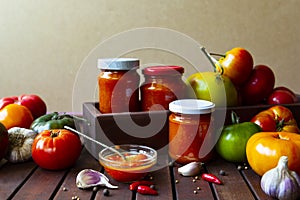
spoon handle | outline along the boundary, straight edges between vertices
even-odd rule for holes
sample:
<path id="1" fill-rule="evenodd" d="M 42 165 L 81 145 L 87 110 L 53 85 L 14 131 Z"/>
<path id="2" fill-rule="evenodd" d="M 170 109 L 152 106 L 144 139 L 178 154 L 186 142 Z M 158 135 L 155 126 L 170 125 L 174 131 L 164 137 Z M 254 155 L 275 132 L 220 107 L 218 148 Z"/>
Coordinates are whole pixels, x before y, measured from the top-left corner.
<path id="1" fill-rule="evenodd" d="M 87 139 L 105 148 L 107 148 L 116 153 L 125 160 L 126 160 L 125 156 L 123 155 L 118 151 L 98 141 L 78 131 L 68 126 L 64 126 L 64 128 L 73 132 L 74 132 L 83 137 L 86 139 Z"/>

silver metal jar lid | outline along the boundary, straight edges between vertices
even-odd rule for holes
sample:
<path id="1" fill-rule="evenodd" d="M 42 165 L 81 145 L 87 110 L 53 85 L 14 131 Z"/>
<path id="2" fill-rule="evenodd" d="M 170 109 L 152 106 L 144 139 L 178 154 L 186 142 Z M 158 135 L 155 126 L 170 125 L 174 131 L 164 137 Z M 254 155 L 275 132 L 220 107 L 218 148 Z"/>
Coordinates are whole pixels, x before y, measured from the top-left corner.
<path id="1" fill-rule="evenodd" d="M 171 112 L 185 114 L 205 114 L 212 113 L 215 109 L 215 104 L 209 101 L 196 99 L 180 99 L 182 100 L 177 100 L 170 103 L 169 105 L 169 109 Z"/>
<path id="2" fill-rule="evenodd" d="M 98 59 L 98 68 L 100 69 L 117 70 L 129 70 L 135 68 L 137 68 L 139 65 L 139 59 L 135 58 L 106 58 L 104 59 Z"/>

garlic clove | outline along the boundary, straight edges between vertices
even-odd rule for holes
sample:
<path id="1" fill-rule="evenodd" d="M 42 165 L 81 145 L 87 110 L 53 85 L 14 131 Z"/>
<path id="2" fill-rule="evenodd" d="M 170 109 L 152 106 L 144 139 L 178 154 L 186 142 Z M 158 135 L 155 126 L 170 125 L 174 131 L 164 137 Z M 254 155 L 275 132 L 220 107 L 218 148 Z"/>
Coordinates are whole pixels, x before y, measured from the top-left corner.
<path id="1" fill-rule="evenodd" d="M 78 188 L 84 189 L 96 186 L 104 186 L 111 189 L 116 189 L 119 187 L 109 183 L 109 179 L 103 174 L 98 171 L 90 169 L 85 169 L 81 171 L 80 171 L 77 176 L 76 179 L 76 184 Z"/>
<path id="2" fill-rule="evenodd" d="M 201 162 L 193 162 L 189 163 L 179 168 L 178 169 L 178 173 L 184 176 L 194 176 L 200 173 L 200 172 L 202 168 L 203 163 Z"/>

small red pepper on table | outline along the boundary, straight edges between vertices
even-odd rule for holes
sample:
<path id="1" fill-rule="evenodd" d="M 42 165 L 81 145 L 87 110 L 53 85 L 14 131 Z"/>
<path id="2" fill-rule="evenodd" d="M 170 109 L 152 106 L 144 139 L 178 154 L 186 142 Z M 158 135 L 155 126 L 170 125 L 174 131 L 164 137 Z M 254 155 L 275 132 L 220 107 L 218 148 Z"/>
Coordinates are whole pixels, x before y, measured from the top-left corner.
<path id="1" fill-rule="evenodd" d="M 144 185 L 139 185 L 137 189 L 137 192 L 144 195 L 158 195 L 158 192 L 157 191 L 153 189 L 148 186 Z"/>
<path id="2" fill-rule="evenodd" d="M 137 181 L 130 184 L 129 188 L 131 191 L 135 191 L 139 188 L 137 187 L 141 185 L 147 186 L 155 185 L 154 184 L 154 183 L 150 181 L 144 180 L 140 181 Z"/>
<path id="3" fill-rule="evenodd" d="M 220 185 L 222 184 L 222 182 L 219 178 L 212 174 L 207 173 L 203 173 L 201 176 L 202 179 L 206 181 Z"/>

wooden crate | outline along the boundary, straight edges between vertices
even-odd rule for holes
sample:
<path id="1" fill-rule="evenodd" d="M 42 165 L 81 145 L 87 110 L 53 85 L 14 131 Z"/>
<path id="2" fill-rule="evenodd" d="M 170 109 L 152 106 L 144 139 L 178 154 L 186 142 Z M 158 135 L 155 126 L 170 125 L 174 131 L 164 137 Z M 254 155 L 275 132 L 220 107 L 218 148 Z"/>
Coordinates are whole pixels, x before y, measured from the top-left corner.
<path id="1" fill-rule="evenodd" d="M 169 111 L 140 112 L 105 114 L 100 113 L 98 109 L 98 103 L 92 102 L 83 103 L 83 116 L 87 121 L 89 123 L 84 123 L 83 130 L 85 134 L 109 146 L 116 144 L 136 144 L 145 145 L 153 148 L 159 150 L 159 154 L 167 154 L 168 136 L 168 119 Z M 214 114 L 217 128 L 231 123 L 231 111 L 235 111 L 240 118 L 240 122 L 250 121 L 253 116 L 259 112 L 272 106 L 268 105 L 256 105 L 254 106 L 228 107 L 229 108 L 217 108 Z M 102 148 L 98 145 L 85 139 L 86 149 L 96 158 L 98 158 L 98 153 Z M 284 105 L 292 111 L 299 126 L 300 118 L 300 103 Z M 144 128 L 152 122 L 160 125 L 156 130 Z M 133 120 L 131 121 L 142 127 L 141 129 L 135 127 L 126 122 L 129 120 Z M 120 128 L 120 125 L 126 129 L 126 130 Z"/>
<path id="2" fill-rule="evenodd" d="M 88 121 L 83 126 L 83 130 L 85 134 L 109 146 L 116 144 L 138 144 L 148 146 L 153 148 L 157 150 L 159 149 L 165 153 L 166 149 L 163 148 L 168 144 L 168 120 L 167 120 L 169 112 L 167 111 L 143 112 L 129 112 L 109 114 L 104 114 L 100 113 L 98 107 L 98 103 L 92 103 L 83 103 L 83 117 Z M 86 146 L 90 153 L 96 158 L 98 158 L 98 153 L 102 148 L 98 145 L 92 142 L 85 140 Z M 160 121 L 160 127 L 151 127 L 149 130 L 145 127 L 154 121 Z M 128 122 L 128 120 L 137 125 L 142 127 L 140 129 L 135 127 Z"/>

